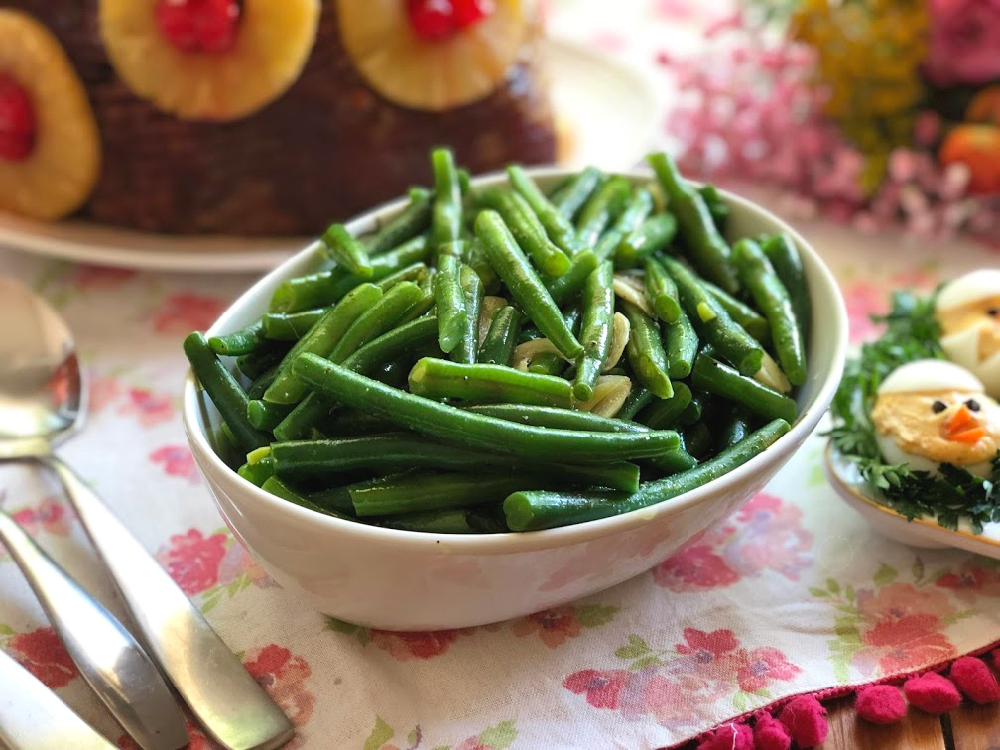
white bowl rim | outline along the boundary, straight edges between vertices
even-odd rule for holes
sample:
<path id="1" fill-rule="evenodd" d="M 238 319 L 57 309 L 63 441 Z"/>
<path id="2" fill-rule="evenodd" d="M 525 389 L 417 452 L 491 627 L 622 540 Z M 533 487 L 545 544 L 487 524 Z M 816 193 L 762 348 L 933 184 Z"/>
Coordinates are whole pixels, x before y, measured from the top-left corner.
<path id="1" fill-rule="evenodd" d="M 263 490 L 237 474 L 213 450 L 203 430 L 198 428 L 198 391 L 193 374 L 188 370 L 184 390 L 183 416 L 188 439 L 216 471 L 227 472 L 235 481 L 244 483 L 244 490 L 253 500 L 281 513 L 287 513 L 301 521 L 319 524 L 336 534 L 351 534 L 367 542 L 418 551 L 473 555 L 500 555 L 566 547 L 613 535 L 649 523 L 662 516 L 677 514 L 700 503 L 710 495 L 727 494 L 749 479 L 770 456 L 782 453 L 782 447 L 802 442 L 815 428 L 829 404 L 841 378 L 841 369 L 835 366 L 827 374 L 809 405 L 789 431 L 763 452 L 717 479 L 668 500 L 611 517 L 546 530 L 487 534 L 444 534 L 398 530 L 327 516 L 283 500 Z M 779 217 L 753 202 L 720 188 L 719 193 L 726 201 L 763 216 L 793 238 L 801 251 L 808 256 L 822 282 L 837 292 L 838 286 L 830 270 L 805 238 Z M 233 303 L 207 331 L 205 335 L 216 335 L 220 324 L 248 297 L 286 275 L 285 268 L 313 253 L 313 248 L 308 246 L 260 279 Z M 848 341 L 847 315 L 842 296 L 835 292 L 836 311 L 832 309 L 834 341 L 825 341 L 824 345 L 833 348 L 832 363 L 844 363 Z M 348 229 L 355 232 L 353 225 L 362 225 L 383 214 L 397 212 L 410 201 L 403 197 L 376 207 L 345 222 Z M 548 166 L 540 166 L 525 170 L 537 178 L 560 178 L 575 174 L 577 170 Z M 506 172 L 499 171 L 474 177 L 472 185 L 481 186 L 506 181 Z M 650 171 L 634 170 L 614 173 L 632 180 L 649 179 Z"/>

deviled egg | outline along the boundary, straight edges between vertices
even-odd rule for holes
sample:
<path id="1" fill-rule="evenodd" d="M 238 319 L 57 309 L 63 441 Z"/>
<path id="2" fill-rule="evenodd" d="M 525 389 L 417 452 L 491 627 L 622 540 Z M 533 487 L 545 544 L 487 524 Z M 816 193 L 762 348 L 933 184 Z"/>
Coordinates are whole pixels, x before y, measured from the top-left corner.
<path id="1" fill-rule="evenodd" d="M 936 304 L 936 315 L 941 331 L 941 346 L 948 358 L 967 369 L 981 380 L 987 393 L 996 398 L 1000 398 L 1000 269 L 980 269 L 952 281 L 944 286 L 938 296 Z"/>
<path id="2" fill-rule="evenodd" d="M 939 464 L 948 463 L 963 467 L 980 476 L 988 476 L 991 462 L 1000 447 L 1000 407 L 994 399 L 986 394 L 982 382 L 965 368 L 945 360 L 925 359 L 908 363 L 894 370 L 881 384 L 871 416 L 877 433 L 878 444 L 886 462 L 892 464 L 908 464 L 910 469 L 937 473 Z"/>

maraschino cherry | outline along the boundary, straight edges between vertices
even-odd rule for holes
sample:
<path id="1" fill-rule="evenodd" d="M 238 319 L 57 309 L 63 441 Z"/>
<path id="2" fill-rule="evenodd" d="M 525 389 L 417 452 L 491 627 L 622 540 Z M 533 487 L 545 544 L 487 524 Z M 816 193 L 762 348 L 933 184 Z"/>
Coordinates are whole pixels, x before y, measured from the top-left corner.
<path id="1" fill-rule="evenodd" d="M 34 110 L 31 100 L 26 90 L 9 75 L 0 72 L 0 161 L 20 161 L 27 158 L 35 148 L 36 122 Z"/>
<path id="2" fill-rule="evenodd" d="M 156 20 L 161 33 L 176 47 L 184 52 L 195 53 L 223 54 L 229 51 L 235 43 L 242 9 L 238 0 L 156 0 Z"/>
<path id="3" fill-rule="evenodd" d="M 495 10 L 494 0 L 406 0 L 409 19 L 413 29 L 418 36 L 427 41 L 443 41 L 490 16 Z"/>

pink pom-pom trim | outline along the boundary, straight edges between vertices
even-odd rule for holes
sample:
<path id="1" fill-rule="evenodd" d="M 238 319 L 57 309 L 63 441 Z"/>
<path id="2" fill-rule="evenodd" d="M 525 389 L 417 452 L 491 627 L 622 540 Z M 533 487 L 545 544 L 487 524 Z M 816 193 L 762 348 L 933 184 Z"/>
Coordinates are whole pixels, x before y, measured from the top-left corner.
<path id="1" fill-rule="evenodd" d="M 928 713 L 937 715 L 949 712 L 958 706 L 961 701 L 961 696 L 954 684 L 947 679 L 936 673 L 930 673 L 908 680 L 903 687 L 906 698 L 913 705 L 919 709 Z"/>
<path id="2" fill-rule="evenodd" d="M 978 704 L 985 704 L 1000 701 L 1000 685 L 990 669 L 984 662 L 977 658 L 965 656 L 958 659 L 954 662 L 949 673 L 950 679 L 966 697 Z"/>
<path id="3" fill-rule="evenodd" d="M 813 747 L 823 742 L 827 735 L 829 728 L 825 717 L 826 711 L 816 698 L 809 696 L 799 696 L 788 703 L 782 711 L 779 718 L 781 722 L 787 729 L 793 740 L 802 748 Z"/>
<path id="4" fill-rule="evenodd" d="M 741 724 L 728 724 L 719 728 L 697 746 L 697 750 L 754 750 L 754 736 L 752 731 L 748 726 Z"/>
<path id="5" fill-rule="evenodd" d="M 788 750 L 791 746 L 791 738 L 788 731 L 782 723 L 768 714 L 764 713 L 759 716 L 754 731 L 754 750 Z"/>
<path id="6" fill-rule="evenodd" d="M 855 705 L 855 710 L 860 717 L 875 724 L 891 724 L 899 721 L 907 714 L 906 701 L 898 688 L 888 685 L 874 685 L 858 689 Z"/>

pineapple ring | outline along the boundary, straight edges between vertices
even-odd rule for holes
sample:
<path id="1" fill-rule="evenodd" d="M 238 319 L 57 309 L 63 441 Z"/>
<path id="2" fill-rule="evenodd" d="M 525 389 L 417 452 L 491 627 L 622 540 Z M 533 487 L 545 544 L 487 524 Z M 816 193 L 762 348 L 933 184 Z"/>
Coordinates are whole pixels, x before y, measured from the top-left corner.
<path id="1" fill-rule="evenodd" d="M 340 31 L 344 45 L 360 73 L 375 90 L 395 104 L 419 110 L 441 111 L 471 103 L 488 95 L 502 82 L 511 64 L 516 60 L 526 33 L 526 21 L 521 0 L 498 0 L 493 14 L 445 40 L 432 42 L 421 39 L 411 27 L 404 0 L 338 0 Z"/>
<path id="2" fill-rule="evenodd" d="M 186 120 L 229 121 L 250 115 L 279 97 L 297 80 L 312 51 L 320 13 L 319 0 L 244 0 L 234 47 L 223 55 L 184 52 L 176 48 L 159 30 L 153 0 L 100 0 L 99 13 L 100 30 L 107 53 L 117 72 L 137 96 L 148 100 L 158 108 Z"/>
<path id="3" fill-rule="evenodd" d="M 37 128 L 33 150 L 25 159 L 16 161 L 0 160 L 0 210 L 42 220 L 55 220 L 73 212 L 83 204 L 93 189 L 100 172 L 101 148 L 97 125 L 83 85 L 57 39 L 47 28 L 33 18 L 21 12 L 0 9 L 0 70 L 8 74 L 23 87 L 31 99 Z"/>

